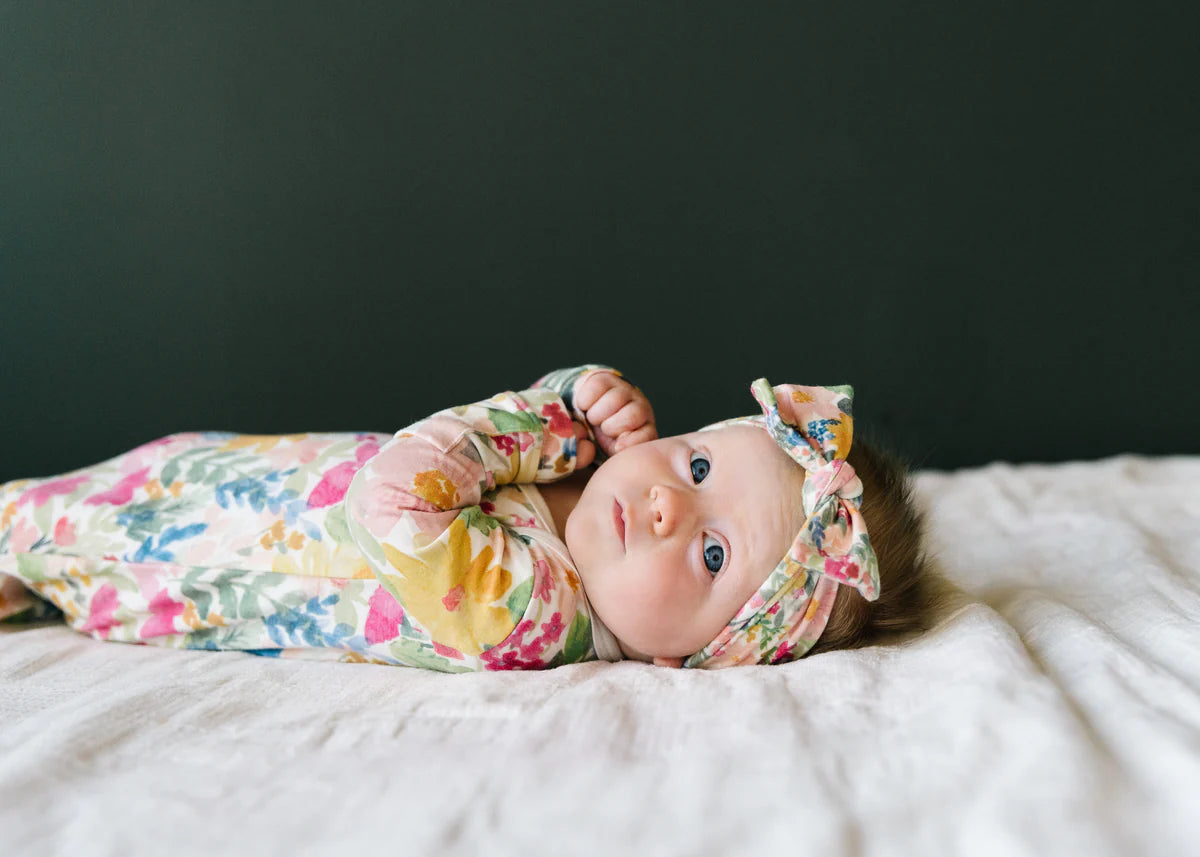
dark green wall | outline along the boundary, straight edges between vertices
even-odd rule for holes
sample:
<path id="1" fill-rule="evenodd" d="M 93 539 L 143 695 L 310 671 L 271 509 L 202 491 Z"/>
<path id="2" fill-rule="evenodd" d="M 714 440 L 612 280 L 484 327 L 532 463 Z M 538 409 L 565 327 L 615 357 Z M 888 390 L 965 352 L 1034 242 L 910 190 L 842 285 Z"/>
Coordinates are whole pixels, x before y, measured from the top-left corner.
<path id="1" fill-rule="evenodd" d="M 394 430 L 434 410 L 525 385 L 546 369 L 593 360 L 620 366 L 650 394 L 667 434 L 754 409 L 747 385 L 762 373 L 776 383 L 855 384 L 859 421 L 920 465 L 945 468 L 1003 460 L 1088 459 L 1123 452 L 1200 454 L 1200 407 L 1193 389 L 1200 362 L 1200 123 L 1197 7 L 1190 3 L 963 4 L 935 3 L 318 3 L 3 3 L 0 13 L 0 480 L 65 472 L 174 431 Z"/>

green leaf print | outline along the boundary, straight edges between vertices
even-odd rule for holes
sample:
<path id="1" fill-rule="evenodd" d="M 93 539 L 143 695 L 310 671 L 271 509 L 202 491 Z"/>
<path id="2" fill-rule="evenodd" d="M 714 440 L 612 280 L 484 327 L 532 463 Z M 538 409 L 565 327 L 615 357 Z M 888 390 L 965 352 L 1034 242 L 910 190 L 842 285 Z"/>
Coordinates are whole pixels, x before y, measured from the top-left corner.
<path id="1" fill-rule="evenodd" d="M 261 616 L 263 611 L 259 608 L 258 591 L 259 587 L 252 584 L 246 586 L 242 594 L 240 605 L 240 617 L 245 618 Z"/>
<path id="2" fill-rule="evenodd" d="M 160 482 L 164 488 L 168 488 L 176 480 L 181 468 L 179 462 L 180 456 L 175 456 L 164 466 L 160 474 Z"/>
<path id="3" fill-rule="evenodd" d="M 506 605 L 514 624 L 518 623 L 524 615 L 530 600 L 534 581 L 532 576 L 515 589 L 511 593 Z"/>
<path id="4" fill-rule="evenodd" d="M 541 433 L 541 421 L 538 415 L 531 411 L 523 411 L 513 412 L 496 409 L 489 409 L 488 413 L 489 417 L 499 432 L 516 432 L 521 431 L 533 433 Z"/>
<path id="5" fill-rule="evenodd" d="M 45 556 L 25 553 L 18 553 L 16 557 L 18 574 L 26 581 L 34 583 L 41 583 L 46 581 L 45 566 Z"/>
<path id="6" fill-rule="evenodd" d="M 499 526 L 498 522 L 493 518 L 485 514 L 479 506 L 473 506 L 465 509 L 460 515 L 466 527 L 475 529 L 484 535 L 489 536 L 493 530 Z"/>
<path id="7" fill-rule="evenodd" d="M 410 639 L 402 639 L 392 642 L 388 647 L 389 651 L 393 656 L 405 663 L 417 667 L 450 673 L 463 673 L 476 671 L 469 666 L 457 664 L 452 660 L 436 654 L 429 645 Z"/>
<path id="8" fill-rule="evenodd" d="M 304 469 L 298 469 L 283 484 L 283 491 L 289 491 L 298 496 L 303 493 L 309 478 L 309 473 Z"/>
<path id="9" fill-rule="evenodd" d="M 340 596 L 333 609 L 334 622 L 357 627 L 358 623 L 358 613 L 359 605 L 366 603 L 362 596 L 362 581 L 355 581 L 347 584 L 340 592 Z"/>
<path id="10" fill-rule="evenodd" d="M 344 504 L 339 503 L 328 509 L 324 523 L 324 528 L 336 544 L 354 544 L 347 524 Z"/>
<path id="11" fill-rule="evenodd" d="M 51 502 L 47 502 L 34 510 L 33 520 L 38 529 L 44 534 L 49 534 L 53 532 L 53 515 L 55 503 Z"/>
<path id="12" fill-rule="evenodd" d="M 563 658 L 565 663 L 578 663 L 587 655 L 591 645 L 591 631 L 590 622 L 586 616 L 581 613 L 577 613 L 568 632 L 563 651 Z"/>
<path id="13" fill-rule="evenodd" d="M 180 588 L 181 594 L 195 605 L 196 613 L 201 620 L 206 619 L 211 612 L 212 596 L 210 592 L 195 586 L 196 578 L 200 575 L 200 570 L 193 570 L 185 575 Z"/>

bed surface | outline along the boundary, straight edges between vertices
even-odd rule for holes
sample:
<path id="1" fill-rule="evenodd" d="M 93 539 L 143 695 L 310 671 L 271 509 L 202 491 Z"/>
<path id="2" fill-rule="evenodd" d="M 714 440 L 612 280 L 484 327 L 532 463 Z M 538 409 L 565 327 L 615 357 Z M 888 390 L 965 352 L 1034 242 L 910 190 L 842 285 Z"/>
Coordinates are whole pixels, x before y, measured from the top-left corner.
<path id="1" fill-rule="evenodd" d="M 590 663 L 539 673 L 447 675 L 402 668 L 275 660 L 232 653 L 183 652 L 92 641 L 55 624 L 0 629 L 0 852 L 5 855 L 354 854 L 947 854 L 1194 855 L 1200 837 L 1200 458 L 1122 456 L 1100 461 L 919 473 L 915 481 L 941 571 L 958 591 L 933 633 L 891 646 L 825 654 L 782 667 L 682 672 L 633 663 Z"/>

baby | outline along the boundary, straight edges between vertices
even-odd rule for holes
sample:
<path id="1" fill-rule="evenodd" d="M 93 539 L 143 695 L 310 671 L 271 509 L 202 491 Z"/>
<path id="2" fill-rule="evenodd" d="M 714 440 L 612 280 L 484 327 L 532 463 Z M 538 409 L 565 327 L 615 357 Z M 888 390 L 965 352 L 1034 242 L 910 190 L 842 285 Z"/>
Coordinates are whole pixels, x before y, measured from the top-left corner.
<path id="1" fill-rule="evenodd" d="M 585 661 L 635 659 L 663 666 L 702 668 L 789 662 L 811 652 L 866 645 L 889 633 L 927 628 L 932 609 L 916 514 L 901 464 L 853 439 L 850 387 L 751 386 L 763 414 L 717 423 L 690 434 L 659 439 L 648 399 L 613 368 L 592 364 L 547 374 L 529 389 L 442 411 L 395 434 L 337 433 L 255 436 L 210 432 L 171 435 L 94 466 L 51 479 L 19 480 L 0 487 L 0 616 L 44 616 L 52 603 L 75 629 L 102 639 L 285 656 L 410 665 L 451 672 L 543 668 Z"/>

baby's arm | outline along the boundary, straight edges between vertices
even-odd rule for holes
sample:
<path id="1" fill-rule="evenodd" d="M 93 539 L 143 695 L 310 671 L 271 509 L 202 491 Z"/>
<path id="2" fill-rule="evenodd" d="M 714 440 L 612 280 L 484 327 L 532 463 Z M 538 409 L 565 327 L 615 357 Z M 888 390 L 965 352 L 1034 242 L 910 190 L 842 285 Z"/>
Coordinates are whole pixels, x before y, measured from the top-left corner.
<path id="1" fill-rule="evenodd" d="M 549 387 L 506 393 L 469 405 L 446 409 L 397 433 L 354 475 L 344 501 L 349 532 L 379 580 L 405 610 L 451 658 L 478 657 L 485 662 L 511 656 L 500 643 L 541 610 L 546 596 L 531 600 L 531 591 L 544 592 L 558 579 L 571 585 L 544 606 L 552 613 L 558 610 L 569 627 L 556 636 L 551 614 L 541 618 L 552 638 L 538 656 L 548 664 L 560 656 L 570 662 L 587 654 L 591 634 L 574 627 L 574 595 L 579 583 L 568 561 L 500 519 L 482 499 L 484 492 L 497 486 L 517 482 L 550 482 L 569 476 L 579 465 L 576 426 L 561 396 Z"/>

